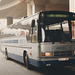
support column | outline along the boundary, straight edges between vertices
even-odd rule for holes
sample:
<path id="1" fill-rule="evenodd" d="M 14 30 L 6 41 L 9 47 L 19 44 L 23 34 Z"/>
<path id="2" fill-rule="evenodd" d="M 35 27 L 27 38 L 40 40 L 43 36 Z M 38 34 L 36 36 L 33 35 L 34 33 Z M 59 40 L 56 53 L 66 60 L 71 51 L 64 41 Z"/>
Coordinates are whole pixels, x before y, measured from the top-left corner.
<path id="1" fill-rule="evenodd" d="M 75 0 L 69 0 L 69 10 L 70 12 L 74 12 L 75 14 Z M 73 25 L 71 23 L 72 27 L 72 39 L 75 39 L 75 22 L 74 20 Z"/>
<path id="2" fill-rule="evenodd" d="M 45 6 L 48 1 L 49 0 L 25 0 L 26 3 L 27 1 L 27 16 L 33 15 L 38 12 L 40 11 L 44 11 L 45 10 Z"/>
<path id="3" fill-rule="evenodd" d="M 27 16 L 30 16 L 32 13 L 32 7 L 29 2 L 28 4 L 27 2 Z"/>
<path id="4" fill-rule="evenodd" d="M 35 13 L 35 4 L 33 0 L 28 0 L 26 1 L 27 3 L 27 16 L 34 15 Z"/>
<path id="5" fill-rule="evenodd" d="M 69 11 L 71 12 L 75 12 L 75 0 L 69 0 Z"/>
<path id="6" fill-rule="evenodd" d="M 7 26 L 11 24 L 13 24 L 13 17 L 7 17 Z"/>

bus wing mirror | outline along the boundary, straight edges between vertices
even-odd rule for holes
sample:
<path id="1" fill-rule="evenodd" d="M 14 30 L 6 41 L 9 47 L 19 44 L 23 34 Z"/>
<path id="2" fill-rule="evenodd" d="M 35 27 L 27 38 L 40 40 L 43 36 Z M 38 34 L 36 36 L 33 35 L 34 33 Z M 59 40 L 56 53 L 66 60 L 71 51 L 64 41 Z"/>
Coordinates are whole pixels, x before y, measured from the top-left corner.
<path id="1" fill-rule="evenodd" d="M 35 20 L 32 20 L 31 27 L 35 27 Z"/>

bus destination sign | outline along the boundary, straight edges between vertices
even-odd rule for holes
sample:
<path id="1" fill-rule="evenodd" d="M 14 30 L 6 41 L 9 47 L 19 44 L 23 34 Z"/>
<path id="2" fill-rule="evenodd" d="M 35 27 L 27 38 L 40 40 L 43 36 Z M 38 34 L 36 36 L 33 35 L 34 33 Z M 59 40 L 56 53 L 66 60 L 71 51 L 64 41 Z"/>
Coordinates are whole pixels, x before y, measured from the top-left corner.
<path id="1" fill-rule="evenodd" d="M 48 14 L 47 17 L 58 17 L 67 18 L 69 16 L 65 14 Z"/>

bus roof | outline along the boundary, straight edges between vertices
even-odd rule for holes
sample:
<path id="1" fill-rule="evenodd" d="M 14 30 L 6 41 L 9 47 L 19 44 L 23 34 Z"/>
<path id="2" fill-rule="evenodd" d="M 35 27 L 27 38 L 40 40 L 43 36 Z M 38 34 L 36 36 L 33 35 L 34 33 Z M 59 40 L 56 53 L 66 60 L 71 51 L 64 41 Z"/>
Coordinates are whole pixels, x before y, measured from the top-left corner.
<path id="1" fill-rule="evenodd" d="M 60 14 L 58 13 L 67 14 L 75 14 L 75 13 L 66 11 L 42 11 L 39 13 L 57 13 Z"/>

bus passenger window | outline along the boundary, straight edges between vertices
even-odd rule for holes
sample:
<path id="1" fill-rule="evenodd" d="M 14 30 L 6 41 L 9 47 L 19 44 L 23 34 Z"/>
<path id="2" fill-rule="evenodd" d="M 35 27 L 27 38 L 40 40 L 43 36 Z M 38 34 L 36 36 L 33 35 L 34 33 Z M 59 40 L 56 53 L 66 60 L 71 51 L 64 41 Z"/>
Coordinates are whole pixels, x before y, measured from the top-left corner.
<path id="1" fill-rule="evenodd" d="M 37 41 L 36 36 L 37 35 L 32 35 L 32 42 L 36 42 Z"/>
<path id="2" fill-rule="evenodd" d="M 27 35 L 29 36 L 25 36 L 27 37 L 27 41 L 30 42 L 31 42 L 31 35 Z"/>
<path id="3" fill-rule="evenodd" d="M 31 37 L 32 41 L 33 42 L 35 42 L 33 43 L 37 42 L 37 29 L 36 25 L 33 29 L 33 33 Z"/>

